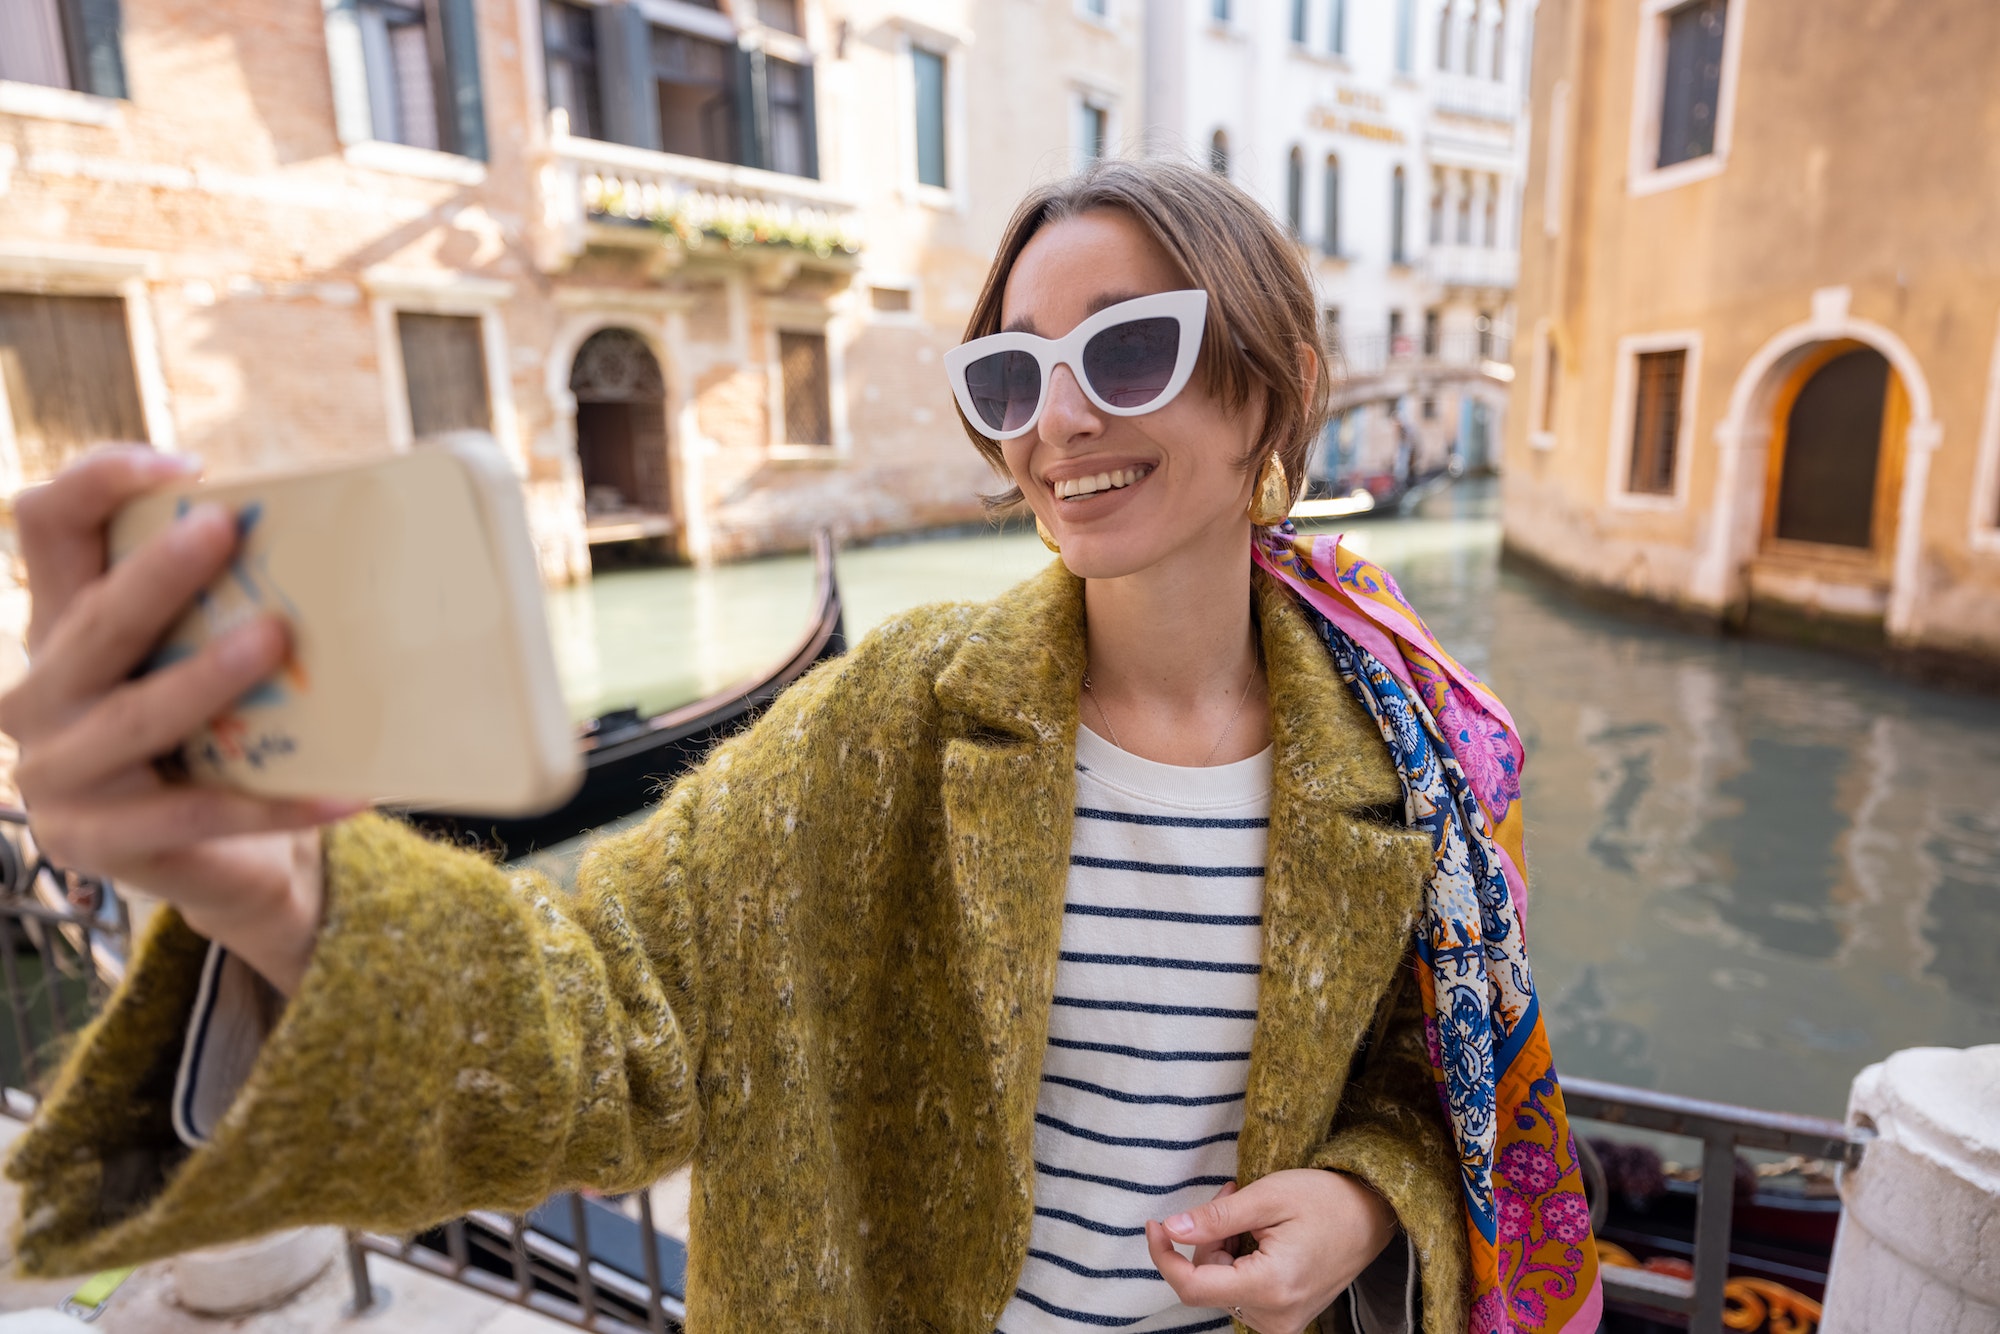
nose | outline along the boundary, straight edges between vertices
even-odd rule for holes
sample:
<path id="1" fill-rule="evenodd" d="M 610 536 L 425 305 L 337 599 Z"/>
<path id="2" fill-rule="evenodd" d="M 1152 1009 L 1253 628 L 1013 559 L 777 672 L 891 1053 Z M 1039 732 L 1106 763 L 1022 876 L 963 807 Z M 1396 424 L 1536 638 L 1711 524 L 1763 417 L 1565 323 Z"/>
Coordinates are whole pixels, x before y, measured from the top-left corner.
<path id="1" fill-rule="evenodd" d="M 1043 443 L 1059 447 L 1080 438 L 1102 433 L 1103 422 L 1094 405 L 1083 391 L 1069 365 L 1058 365 L 1053 370 L 1048 390 L 1048 398 L 1036 431 Z"/>

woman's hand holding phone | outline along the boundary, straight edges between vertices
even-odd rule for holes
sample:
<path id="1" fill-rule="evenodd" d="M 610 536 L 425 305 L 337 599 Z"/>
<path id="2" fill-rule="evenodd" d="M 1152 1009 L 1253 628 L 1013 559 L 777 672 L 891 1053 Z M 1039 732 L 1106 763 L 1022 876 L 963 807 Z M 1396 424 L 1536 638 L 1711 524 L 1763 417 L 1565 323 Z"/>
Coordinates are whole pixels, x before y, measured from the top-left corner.
<path id="1" fill-rule="evenodd" d="M 54 863 L 79 872 L 107 876 L 172 903 L 194 930 L 234 951 L 284 994 L 294 993 L 311 957 L 322 900 L 318 826 L 362 809 L 363 803 L 267 799 L 220 788 L 170 784 L 152 764 L 283 664 L 288 642 L 285 624 L 270 614 L 240 624 L 188 658 L 135 679 L 134 670 L 232 556 L 237 540 L 233 517 L 219 507 L 198 505 L 117 565 L 107 569 L 107 525 L 123 504 L 161 484 L 189 477 L 199 463 L 134 444 L 98 448 L 51 481 L 16 497 L 15 517 L 31 600 L 28 674 L 0 699 L 0 726 L 20 747 L 15 777 L 38 845 Z"/>

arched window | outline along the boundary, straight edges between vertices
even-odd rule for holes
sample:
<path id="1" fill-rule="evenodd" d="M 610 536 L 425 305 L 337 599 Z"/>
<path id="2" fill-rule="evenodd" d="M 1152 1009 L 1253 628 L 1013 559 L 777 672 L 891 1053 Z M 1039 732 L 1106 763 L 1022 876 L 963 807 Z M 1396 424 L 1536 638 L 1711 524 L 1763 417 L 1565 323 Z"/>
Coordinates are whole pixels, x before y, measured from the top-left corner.
<path id="1" fill-rule="evenodd" d="M 1329 154 L 1325 162 L 1324 191 L 1323 207 L 1324 221 L 1322 241 L 1322 251 L 1329 256 L 1340 256 L 1340 162 L 1338 156 Z"/>
<path id="2" fill-rule="evenodd" d="M 1399 165 L 1394 168 L 1392 178 L 1390 231 L 1391 235 L 1391 262 L 1398 265 L 1407 264 L 1405 225 L 1407 182 L 1405 168 Z"/>
<path id="3" fill-rule="evenodd" d="M 1227 133 L 1219 127 L 1214 132 L 1211 138 L 1209 150 L 1209 167 L 1212 172 L 1225 178 L 1229 177 L 1230 167 L 1230 157 Z"/>
<path id="4" fill-rule="evenodd" d="M 1472 0 L 1464 27 L 1464 59 L 1462 68 L 1466 75 L 1476 77 L 1479 65 L 1478 53 L 1481 31 L 1482 10 L 1476 0 Z"/>
<path id="5" fill-rule="evenodd" d="M 1286 206 L 1286 222 L 1293 239 L 1303 238 L 1304 158 L 1302 148 L 1295 144 L 1290 151 L 1287 167 Z"/>
<path id="6" fill-rule="evenodd" d="M 1455 5 L 1451 0 L 1447 0 L 1440 12 L 1438 22 L 1438 36 L 1436 60 L 1437 68 L 1441 71 L 1448 71 L 1450 67 L 1450 56 L 1455 14 Z"/>
<path id="7" fill-rule="evenodd" d="M 1491 56 L 1491 78 L 1497 82 L 1505 82 L 1505 58 L 1507 42 L 1507 9 L 1506 0 L 1497 0 L 1495 7 L 1496 14 L 1493 31 L 1493 42 Z"/>

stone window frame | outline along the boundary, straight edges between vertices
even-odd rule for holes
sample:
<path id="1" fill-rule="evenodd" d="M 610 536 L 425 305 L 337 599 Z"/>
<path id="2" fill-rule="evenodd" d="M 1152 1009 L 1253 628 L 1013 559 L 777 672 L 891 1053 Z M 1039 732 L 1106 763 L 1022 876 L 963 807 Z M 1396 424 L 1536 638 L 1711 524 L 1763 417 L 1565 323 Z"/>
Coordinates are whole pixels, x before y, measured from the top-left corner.
<path id="1" fill-rule="evenodd" d="M 1703 335 L 1700 330 L 1686 329 L 1624 336 L 1617 344 L 1606 484 L 1607 507 L 1618 512 L 1673 512 L 1685 509 L 1690 487 L 1691 464 L 1695 442 L 1695 415 L 1698 408 Z M 1640 354 L 1682 351 L 1684 355 L 1679 418 L 1675 440 L 1674 487 L 1670 494 L 1635 493 L 1628 489 L 1638 388 L 1637 365 Z"/>
<path id="2" fill-rule="evenodd" d="M 479 320 L 493 435 L 515 472 L 526 475 L 528 461 L 513 392 L 509 347 L 500 308 L 515 295 L 513 283 L 446 271 L 404 270 L 378 265 L 364 272 L 361 283 L 368 296 L 383 394 L 388 443 L 395 452 L 408 452 L 415 442 L 397 315 L 402 312 L 473 317 Z"/>
<path id="3" fill-rule="evenodd" d="M 124 301 L 129 346 L 142 414 L 151 445 L 172 453 L 178 446 L 149 281 L 158 271 L 158 257 L 151 252 L 53 243 L 0 243 L 0 289 L 41 295 L 115 297 Z M 13 495 L 24 482 L 11 405 L 0 380 L 0 495 Z"/>
<path id="4" fill-rule="evenodd" d="M 767 460 L 789 463 L 844 463 L 852 459 L 853 447 L 847 389 L 847 352 L 852 333 L 843 312 L 823 303 L 773 299 L 766 306 L 764 353 L 766 368 Z M 826 338 L 828 407 L 831 439 L 830 445 L 796 444 L 782 439 L 785 418 L 779 335 L 784 332 L 816 333 Z"/>
<path id="5" fill-rule="evenodd" d="M 1666 31 L 1668 14 L 1694 0 L 1638 0 L 1628 154 L 1627 193 L 1633 197 L 1650 195 L 1718 176 L 1726 169 L 1731 148 L 1745 9 L 1751 0 L 1728 0 L 1717 102 L 1714 147 L 1710 154 L 1664 167 L 1656 166 L 1667 54 Z"/>

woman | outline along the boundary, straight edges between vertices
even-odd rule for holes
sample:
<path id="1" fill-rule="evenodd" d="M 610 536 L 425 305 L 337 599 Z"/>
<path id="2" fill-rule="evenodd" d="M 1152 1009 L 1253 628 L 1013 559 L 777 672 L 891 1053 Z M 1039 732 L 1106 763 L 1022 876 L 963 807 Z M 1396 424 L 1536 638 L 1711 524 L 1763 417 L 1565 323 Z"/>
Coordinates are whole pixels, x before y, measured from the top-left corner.
<path id="1" fill-rule="evenodd" d="M 645 824 L 590 851 L 574 899 L 352 809 L 162 786 L 149 762 L 281 661 L 282 627 L 252 623 L 188 663 L 129 684 L 128 669 L 231 550 L 228 516 L 200 511 L 107 574 L 101 529 L 117 505 L 179 466 L 137 449 L 100 454 L 17 504 L 34 603 L 32 672 L 0 705 L 39 838 L 55 857 L 170 900 L 121 994 L 61 1073 L 8 1170 L 24 1183 L 23 1264 L 43 1273 L 127 1262 L 302 1222 L 410 1230 L 476 1206 L 523 1210 L 559 1188 L 635 1189 L 693 1158 L 690 1328 L 861 1330 L 1305 1330 L 1319 1317 L 1364 1329 L 1592 1328 L 1595 1272 L 1551 1069 L 1540 1085 L 1541 1139 L 1495 1145 L 1516 1098 L 1493 1058 L 1545 1057 L 1502 870 L 1518 863 L 1518 815 L 1466 780 L 1513 773 L 1519 748 L 1414 619 L 1356 620 L 1365 577 L 1275 533 L 1325 408 L 1310 285 L 1291 246 L 1247 196 L 1192 167 L 1114 162 L 1033 193 L 1013 219 L 950 374 L 972 439 L 1011 479 L 1061 560 L 994 603 L 917 609 L 805 680 L 677 786 Z M 247 1071 L 207 1070 L 182 1040 L 194 1002 L 256 976 L 290 1000 Z M 1419 714 L 1460 734 L 1426 751 Z M 1425 680 L 1423 707 L 1395 684 Z"/>

